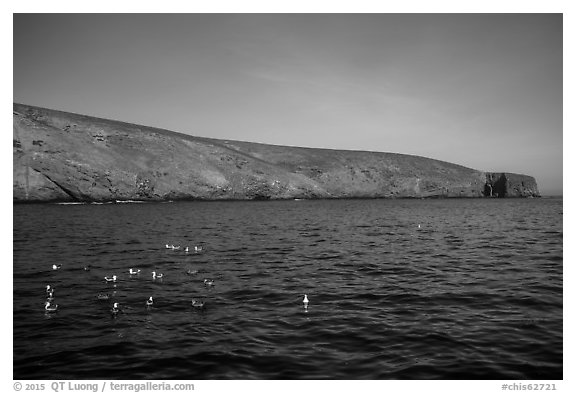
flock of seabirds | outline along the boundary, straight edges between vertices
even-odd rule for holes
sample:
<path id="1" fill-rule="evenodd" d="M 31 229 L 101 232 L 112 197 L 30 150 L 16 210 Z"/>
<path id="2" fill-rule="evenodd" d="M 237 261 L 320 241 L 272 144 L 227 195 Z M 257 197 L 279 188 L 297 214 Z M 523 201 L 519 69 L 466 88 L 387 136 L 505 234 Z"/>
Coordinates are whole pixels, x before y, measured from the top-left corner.
<path id="1" fill-rule="evenodd" d="M 46 296 L 47 296 L 44 309 L 48 313 L 58 312 L 58 304 L 55 304 L 54 289 L 49 283 L 46 287 Z M 197 309 L 204 309 L 206 302 L 196 299 L 192 299 L 191 306 Z M 117 315 L 122 311 L 118 302 L 114 302 L 110 311 L 113 316 Z M 214 280 L 206 278 L 202 281 L 206 287 L 212 287 L 215 285 Z M 105 293 L 100 293 L 96 296 L 98 300 L 110 300 L 110 295 Z M 118 280 L 116 275 L 111 276 L 105 276 L 103 281 L 114 283 Z M 163 278 L 163 274 L 152 270 L 152 280 L 161 279 Z M 130 268 L 128 273 L 132 276 L 139 275 L 142 270 L 138 269 Z M 166 244 L 164 248 L 176 251 L 181 249 L 181 246 L 170 245 Z M 145 306 L 149 308 L 153 306 L 154 300 L 151 295 L 147 301 L 146 299 Z M 194 246 L 193 252 L 197 253 L 201 253 L 203 250 L 202 246 Z M 52 264 L 52 270 L 60 270 L 63 266 L 60 264 Z M 193 270 L 189 269 L 185 272 L 189 275 L 194 275 L 198 274 L 198 270 Z M 304 296 L 303 303 L 304 307 L 307 308 L 309 301 L 306 293 Z M 184 249 L 184 253 L 189 253 L 190 249 L 187 245 Z M 85 272 L 90 270 L 90 266 L 85 266 L 84 268 Z"/>

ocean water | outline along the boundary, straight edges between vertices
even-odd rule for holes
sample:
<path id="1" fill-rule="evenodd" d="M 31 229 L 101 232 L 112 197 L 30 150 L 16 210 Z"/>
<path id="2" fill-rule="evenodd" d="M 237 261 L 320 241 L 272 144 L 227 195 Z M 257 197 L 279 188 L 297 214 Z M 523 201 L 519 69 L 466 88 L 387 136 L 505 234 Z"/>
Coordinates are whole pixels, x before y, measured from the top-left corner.
<path id="1" fill-rule="evenodd" d="M 13 230 L 13 379 L 563 379 L 563 255 L 562 198 L 538 199 L 352 200 L 139 203 L 90 205 L 14 205 Z M 46 285 L 52 285 L 58 312 L 45 313 Z M 119 302 L 121 313 L 111 314 L 112 303 Z M 206 303 L 203 308 L 192 307 L 192 298 Z M 117 275 L 116 283 L 105 282 L 104 276 Z M 139 275 L 129 275 L 129 268 L 141 269 Z M 155 302 L 151 308 L 144 303 L 151 295 Z M 167 249 L 165 244 L 182 246 L 180 250 Z M 165 275 L 152 280 L 152 270 Z M 204 279 L 214 279 L 214 286 L 204 285 Z M 106 301 L 96 298 L 101 293 L 110 295 Z M 305 293 L 310 301 L 306 308 L 302 301 Z M 62 264 L 61 270 L 52 270 L 52 264 Z M 193 252 L 194 246 L 203 246 L 202 252 Z"/>

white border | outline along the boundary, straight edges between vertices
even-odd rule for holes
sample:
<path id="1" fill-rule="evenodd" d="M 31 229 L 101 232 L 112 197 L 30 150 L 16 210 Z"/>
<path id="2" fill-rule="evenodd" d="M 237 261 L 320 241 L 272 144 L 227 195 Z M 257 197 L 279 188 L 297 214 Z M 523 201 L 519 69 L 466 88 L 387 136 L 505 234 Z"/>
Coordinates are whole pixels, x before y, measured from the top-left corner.
<path id="1" fill-rule="evenodd" d="M 564 316 L 564 381 L 549 381 L 555 383 L 560 391 L 576 391 L 573 374 L 569 373 L 574 364 L 574 324 L 572 314 L 574 293 L 572 283 L 574 275 L 571 225 L 574 215 L 572 204 L 573 186 L 567 170 L 572 168 L 574 122 L 570 116 L 575 106 L 572 97 L 574 82 L 574 33 L 575 19 L 573 15 L 574 8 L 569 1 L 506 1 L 486 0 L 481 2 L 449 1 L 424 1 L 398 2 L 356 0 L 352 1 L 326 1 L 303 0 L 281 1 L 236 1 L 232 0 L 207 2 L 183 1 L 121 1 L 102 0 L 97 2 L 59 1 L 50 2 L 35 0 L 18 2 L 6 2 L 2 6 L 2 43 L 3 53 L 12 53 L 12 13 L 293 13 L 445 13 L 564 13 L 564 129 L 573 131 L 564 133 L 563 149 L 564 153 L 564 195 L 564 222 L 569 224 L 564 227 L 566 249 L 564 259 Z M 430 392 L 500 392 L 502 383 L 529 383 L 530 381 L 194 381 L 197 391 L 236 391 L 269 392 L 273 389 L 287 392 L 297 390 L 304 392 L 324 390 L 332 392 L 348 392 L 353 390 L 398 392 L 409 391 Z M 12 324 L 6 320 L 12 316 L 12 287 L 10 279 L 10 285 L 4 284 L 1 289 L 4 306 L 5 316 L 2 333 L 5 349 L 1 358 L 3 391 L 13 391 L 12 368 Z M 5 251 L 4 263 L 12 264 L 12 217 L 11 184 L 5 181 L 2 201 L 4 222 L 10 217 L 10 223 L 3 226 L 2 246 Z M 12 61 L 5 59 L 3 63 L 4 71 L 3 92 L 13 92 L 12 77 Z M 6 120 L 1 147 L 11 146 L 7 141 L 8 115 L 7 109 L 13 99 L 5 98 L 3 116 Z M 11 168 L 12 164 L 7 154 L 2 154 L 4 168 Z M 4 267 L 5 276 L 13 272 Z M 83 381 L 102 384 L 102 381 Z M 543 384 L 548 381 L 531 381 Z M 37 381 L 41 383 L 48 383 L 51 381 Z"/>

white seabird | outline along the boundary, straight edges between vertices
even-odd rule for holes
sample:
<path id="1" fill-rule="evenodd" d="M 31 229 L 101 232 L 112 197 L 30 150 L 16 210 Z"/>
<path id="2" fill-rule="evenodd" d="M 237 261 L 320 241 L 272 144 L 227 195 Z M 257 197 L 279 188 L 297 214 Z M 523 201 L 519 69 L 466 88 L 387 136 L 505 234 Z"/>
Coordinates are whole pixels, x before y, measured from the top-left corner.
<path id="1" fill-rule="evenodd" d="M 119 307 L 119 302 L 118 304 L 117 302 L 113 304 L 113 308 L 110 310 L 113 315 L 115 315 L 119 313 L 121 311 Z"/>
<path id="2" fill-rule="evenodd" d="M 205 304 L 204 302 L 194 299 L 193 299 L 191 304 L 192 304 L 193 307 L 198 308 L 203 308 Z"/>
<path id="3" fill-rule="evenodd" d="M 50 301 L 46 301 L 45 306 L 45 310 L 48 312 L 53 312 L 57 311 L 58 307 L 58 305 L 53 305 L 52 307 L 52 303 Z"/>

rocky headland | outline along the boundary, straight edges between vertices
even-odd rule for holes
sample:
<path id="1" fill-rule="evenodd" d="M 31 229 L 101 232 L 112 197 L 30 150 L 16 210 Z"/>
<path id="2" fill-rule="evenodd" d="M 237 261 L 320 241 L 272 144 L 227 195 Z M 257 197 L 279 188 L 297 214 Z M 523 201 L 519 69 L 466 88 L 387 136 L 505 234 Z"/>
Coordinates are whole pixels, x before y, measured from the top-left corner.
<path id="1" fill-rule="evenodd" d="M 508 173 L 489 173 L 438 160 L 403 154 L 290 147 L 197 137 L 165 130 L 19 104 L 13 104 L 13 202 L 80 202 L 194 200 L 256 200 L 279 199 L 347 198 L 539 197 L 536 180 L 530 176 Z"/>

